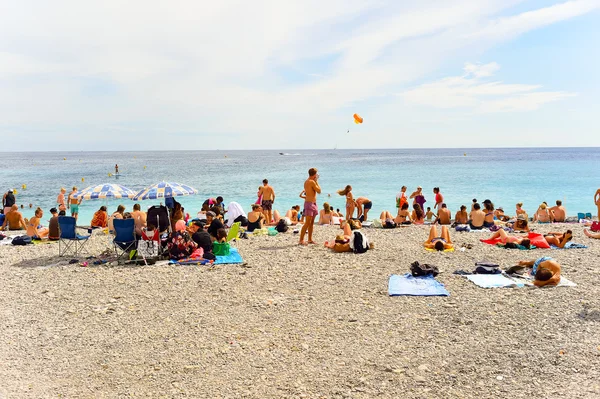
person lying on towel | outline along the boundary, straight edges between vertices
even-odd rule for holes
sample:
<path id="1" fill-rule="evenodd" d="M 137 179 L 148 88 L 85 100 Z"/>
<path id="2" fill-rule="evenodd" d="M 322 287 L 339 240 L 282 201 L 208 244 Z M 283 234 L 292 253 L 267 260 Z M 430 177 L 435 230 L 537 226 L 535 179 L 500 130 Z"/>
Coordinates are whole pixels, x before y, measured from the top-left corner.
<path id="1" fill-rule="evenodd" d="M 427 241 L 423 244 L 425 248 L 430 249 L 434 249 L 438 251 L 448 250 L 453 248 L 453 244 L 451 241 L 449 233 L 447 226 L 442 226 L 441 235 L 438 235 L 436 225 L 432 225 L 431 227 L 429 236 Z"/>
<path id="2" fill-rule="evenodd" d="M 521 266 L 527 266 L 532 267 L 531 274 L 535 278 L 533 282 L 535 286 L 541 287 L 547 285 L 556 286 L 560 281 L 560 276 L 561 266 L 554 260 L 550 257 L 542 257 L 536 260 L 526 261 L 521 261 L 517 264 Z"/>

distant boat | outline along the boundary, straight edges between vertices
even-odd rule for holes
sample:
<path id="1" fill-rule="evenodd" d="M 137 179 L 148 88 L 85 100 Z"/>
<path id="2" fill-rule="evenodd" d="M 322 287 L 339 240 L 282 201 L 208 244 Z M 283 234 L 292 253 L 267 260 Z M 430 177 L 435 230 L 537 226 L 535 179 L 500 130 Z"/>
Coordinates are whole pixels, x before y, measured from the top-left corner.
<path id="1" fill-rule="evenodd" d="M 280 151 L 279 155 L 285 155 L 285 153 L 281 152 Z"/>

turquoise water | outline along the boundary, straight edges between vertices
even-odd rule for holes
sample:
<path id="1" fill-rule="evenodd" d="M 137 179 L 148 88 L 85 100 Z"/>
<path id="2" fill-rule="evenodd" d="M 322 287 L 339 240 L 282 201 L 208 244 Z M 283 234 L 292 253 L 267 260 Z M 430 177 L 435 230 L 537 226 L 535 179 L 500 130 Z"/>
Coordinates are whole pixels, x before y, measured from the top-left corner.
<path id="1" fill-rule="evenodd" d="M 554 206 L 554 201 L 561 198 L 570 216 L 580 212 L 597 212 L 592 198 L 600 183 L 597 172 L 600 166 L 600 148 L 525 148 L 520 149 L 421 149 L 399 150 L 335 150 L 287 151 L 288 155 L 281 155 L 277 151 L 84 152 L 0 153 L 0 159 L 3 169 L 0 173 L 0 191 L 17 188 L 17 203 L 25 205 L 24 215 L 29 218 L 33 213 L 27 205 L 40 206 L 47 212 L 52 207 L 61 186 L 69 190 L 74 185 L 80 188 L 115 181 L 136 191 L 162 180 L 184 183 L 198 189 L 199 195 L 179 198 L 188 213 L 195 215 L 206 198 L 222 195 L 226 202 L 237 201 L 247 210 L 256 199 L 256 191 L 263 178 L 268 178 L 275 190 L 277 197 L 274 208 L 283 213 L 293 205 L 302 203 L 298 197 L 310 167 L 318 168 L 323 192 L 318 201 L 320 207 L 326 200 L 336 208 L 343 209 L 345 201 L 335 191 L 351 183 L 355 197 L 367 195 L 374 203 L 369 217 L 376 217 L 383 210 L 395 211 L 395 196 L 402 185 L 406 185 L 410 194 L 419 184 L 423 187 L 428 206 L 433 206 L 433 186 L 439 186 L 453 214 L 461 204 L 470 205 L 472 197 L 482 201 L 487 198 L 513 215 L 516 202 L 522 202 L 531 215 L 543 200 Z M 106 204 L 111 212 L 122 202 L 130 211 L 134 202 L 130 200 L 85 201 L 80 208 L 81 224 L 88 223 L 94 211 Z M 122 176 L 118 178 L 108 176 L 114 169 L 115 162 L 119 164 Z M 149 207 L 157 201 L 143 201 Z"/>

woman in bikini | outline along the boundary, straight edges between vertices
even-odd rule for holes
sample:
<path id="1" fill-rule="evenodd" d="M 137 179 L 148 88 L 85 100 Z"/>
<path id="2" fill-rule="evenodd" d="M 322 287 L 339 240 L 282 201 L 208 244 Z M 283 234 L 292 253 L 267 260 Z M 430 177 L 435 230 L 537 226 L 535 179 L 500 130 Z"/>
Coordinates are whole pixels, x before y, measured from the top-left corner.
<path id="1" fill-rule="evenodd" d="M 416 204 L 413 204 L 413 209 L 411 217 L 413 225 L 414 224 L 419 225 L 423 225 L 424 221 L 425 215 L 422 208 L 421 207 L 418 203 L 414 203 Z"/>
<path id="2" fill-rule="evenodd" d="M 357 220 L 352 220 L 348 221 L 341 221 L 340 226 L 344 233 L 336 236 L 335 240 L 325 242 L 324 246 L 331 249 L 335 252 L 350 252 L 351 250 L 349 242 L 353 235 L 352 231 L 360 229 L 362 227 L 361 223 Z"/>
<path id="3" fill-rule="evenodd" d="M 254 203 L 252 206 L 252 211 L 248 213 L 248 224 L 247 231 L 252 232 L 257 229 L 262 229 L 264 221 L 264 216 L 262 212 L 262 206 Z"/>
<path id="4" fill-rule="evenodd" d="M 520 261 L 517 265 L 532 267 L 531 274 L 534 278 L 533 284 L 539 287 L 547 285 L 558 285 L 560 278 L 561 266 L 554 260 L 550 257 L 541 257 L 536 260 L 526 261 Z"/>
<path id="5" fill-rule="evenodd" d="M 346 197 L 346 220 L 348 220 L 352 218 L 356 206 L 356 202 L 353 197 L 352 192 L 352 187 L 348 184 L 344 189 L 340 190 L 337 191 L 338 194 Z"/>
<path id="6" fill-rule="evenodd" d="M 41 226 L 41 218 L 43 217 L 43 213 L 42 209 L 38 207 L 35 212 L 35 216 L 28 221 L 26 221 L 27 229 L 27 234 L 34 239 L 39 240 L 43 239 L 48 237 L 48 232 L 49 234 L 48 228 Z"/>
<path id="7" fill-rule="evenodd" d="M 484 227 L 491 227 L 495 225 L 494 220 L 494 211 L 495 209 L 493 203 L 488 199 L 487 199 L 483 202 L 485 209 L 485 216 L 483 224 Z"/>
<path id="8" fill-rule="evenodd" d="M 524 236 L 516 236 L 508 235 L 505 230 L 501 229 L 492 234 L 489 240 L 500 239 L 502 244 L 512 244 L 521 245 L 526 248 L 530 248 L 531 243 L 528 237 Z"/>
<path id="9" fill-rule="evenodd" d="M 524 203 L 520 202 L 516 204 L 516 217 L 520 216 L 518 215 L 524 215 L 526 219 L 527 218 L 527 214 L 525 210 L 523 209 L 522 208 L 523 204 Z"/>
<path id="10" fill-rule="evenodd" d="M 441 235 L 438 235 L 436 225 L 432 225 L 430 231 L 429 236 L 427 241 L 423 244 L 425 248 L 430 249 L 434 249 L 438 251 L 442 251 L 448 249 L 453 249 L 453 244 L 451 241 L 449 233 L 447 226 L 442 226 L 442 230 Z"/>
<path id="11" fill-rule="evenodd" d="M 326 201 L 323 205 L 323 209 L 320 211 L 318 224 L 321 225 L 328 225 L 333 224 L 333 213 L 330 206 Z"/>
<path id="12" fill-rule="evenodd" d="M 547 208 L 547 206 L 545 203 L 541 203 L 539 207 L 535 214 L 534 213 L 533 220 L 534 222 L 543 223 L 550 223 L 552 220 L 550 213 Z"/>
<path id="13" fill-rule="evenodd" d="M 410 212 L 408 211 L 409 205 L 407 202 L 404 202 L 399 210 L 396 218 L 394 219 L 395 223 L 403 225 L 408 225 L 412 223 L 411 216 Z"/>

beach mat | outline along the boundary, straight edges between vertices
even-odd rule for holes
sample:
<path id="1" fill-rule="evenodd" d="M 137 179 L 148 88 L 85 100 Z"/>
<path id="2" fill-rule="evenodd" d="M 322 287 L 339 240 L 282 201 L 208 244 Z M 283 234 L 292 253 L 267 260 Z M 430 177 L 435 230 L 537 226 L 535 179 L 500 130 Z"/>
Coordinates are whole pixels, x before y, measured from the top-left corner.
<path id="1" fill-rule="evenodd" d="M 561 276 L 559 283 L 555 286 L 544 286 L 539 288 L 543 288 L 562 287 L 574 287 L 578 285 L 575 283 L 563 276 Z M 528 286 L 534 286 L 532 277 L 523 277 L 519 278 L 515 278 L 515 280 L 524 280 L 524 284 Z"/>
<path id="2" fill-rule="evenodd" d="M 231 249 L 230 247 L 230 254 L 225 256 L 216 256 L 216 259 L 214 263 L 215 265 L 220 264 L 238 264 L 243 263 L 243 260 L 237 249 L 232 247 Z"/>
<path id="3" fill-rule="evenodd" d="M 449 292 L 445 288 L 443 284 L 438 281 L 431 275 L 419 277 L 415 277 L 408 273 L 404 275 L 391 275 L 388 284 L 388 292 L 389 296 L 449 296 Z"/>
<path id="4" fill-rule="evenodd" d="M 472 274 L 470 275 L 466 275 L 465 277 L 478 286 L 482 288 L 508 288 L 523 287 L 525 284 L 525 282 L 516 281 L 501 274 Z"/>
<path id="5" fill-rule="evenodd" d="M 585 245 L 571 242 L 567 242 L 564 247 L 565 248 L 560 248 L 553 245 L 550 247 L 553 249 L 559 249 L 557 250 L 566 249 L 585 249 L 589 248 Z"/>

